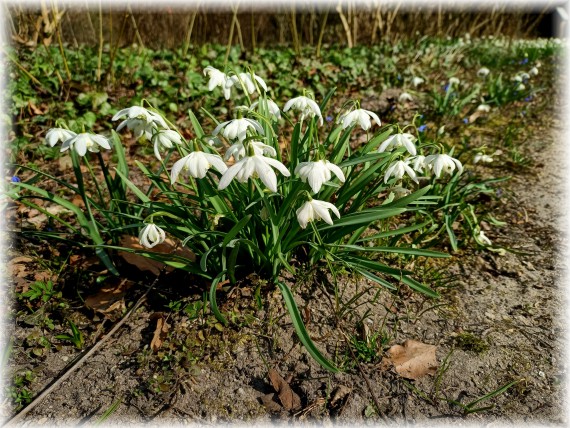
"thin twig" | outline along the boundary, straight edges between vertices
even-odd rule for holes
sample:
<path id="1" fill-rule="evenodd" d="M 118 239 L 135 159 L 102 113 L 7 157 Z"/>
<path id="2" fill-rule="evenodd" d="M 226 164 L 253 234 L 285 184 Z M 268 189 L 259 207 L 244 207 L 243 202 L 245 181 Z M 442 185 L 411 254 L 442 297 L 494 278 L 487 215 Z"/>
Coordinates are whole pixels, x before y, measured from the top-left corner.
<path id="1" fill-rule="evenodd" d="M 66 372 L 47 387 L 27 406 L 12 418 L 8 420 L 4 426 L 11 426 L 21 421 L 27 413 L 34 409 L 37 405 L 55 389 L 75 371 L 84 364 L 87 359 L 102 347 L 125 323 L 129 318 L 140 306 L 146 298 L 149 293 L 155 286 L 166 269 L 167 265 L 164 265 L 162 269 L 156 277 L 151 285 L 121 320 L 97 343 L 94 346 L 73 362 Z"/>

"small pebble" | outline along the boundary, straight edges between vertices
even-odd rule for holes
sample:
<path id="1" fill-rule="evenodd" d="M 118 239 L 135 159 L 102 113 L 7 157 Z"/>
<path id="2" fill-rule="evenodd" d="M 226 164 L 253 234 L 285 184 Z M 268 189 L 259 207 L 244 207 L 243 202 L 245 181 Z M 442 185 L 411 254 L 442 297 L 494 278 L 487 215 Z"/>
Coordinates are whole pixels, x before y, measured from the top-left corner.
<path id="1" fill-rule="evenodd" d="M 538 374 L 540 377 L 545 378 L 545 373 L 543 371 L 539 371 Z"/>

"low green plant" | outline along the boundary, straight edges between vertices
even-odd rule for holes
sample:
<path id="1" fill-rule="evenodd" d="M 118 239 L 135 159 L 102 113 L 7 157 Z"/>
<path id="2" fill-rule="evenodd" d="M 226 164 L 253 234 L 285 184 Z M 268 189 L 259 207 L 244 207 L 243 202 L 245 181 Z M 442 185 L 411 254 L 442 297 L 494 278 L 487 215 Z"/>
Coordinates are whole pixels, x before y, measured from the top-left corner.
<path id="1" fill-rule="evenodd" d="M 71 330 L 71 334 L 60 334 L 55 336 L 56 339 L 69 342 L 73 344 L 77 349 L 82 349 L 84 345 L 84 338 L 82 333 L 72 321 L 68 319 L 68 324 Z"/>
<path id="2" fill-rule="evenodd" d="M 29 285 L 29 290 L 20 294 L 21 297 L 29 300 L 30 301 L 37 299 L 41 300 L 44 303 L 48 302 L 52 297 L 61 297 L 61 292 L 56 290 L 55 289 L 52 280 L 46 281 L 35 281 Z"/>
<path id="3" fill-rule="evenodd" d="M 314 345 L 304 325 L 290 287 L 279 278 L 284 269 L 294 276 L 302 266 L 322 264 L 335 276 L 341 269 L 356 272 L 382 286 L 396 291 L 398 281 L 430 297 L 439 296 L 431 288 L 415 280 L 412 272 L 387 265 L 380 258 L 383 253 L 398 253 L 412 256 L 447 257 L 444 253 L 406 246 L 370 246 L 365 232 L 373 225 L 380 225 L 408 211 L 427 210 L 437 196 L 426 196 L 433 187 L 416 185 L 405 197 L 392 190 L 398 183 L 419 182 L 417 175 L 422 171 L 443 181 L 442 173 L 452 173 L 458 161 L 443 153 L 417 157 L 415 137 L 388 125 L 371 134 L 372 121 L 380 124 L 379 117 L 354 103 L 337 115 L 326 133 L 322 131 L 323 113 L 334 91 L 330 91 L 319 105 L 306 93 L 289 101 L 281 111 L 268 97 L 266 83 L 253 73 L 224 72 L 207 66 L 210 88 L 221 87 L 227 100 L 236 88 L 243 88 L 245 107 L 236 108 L 235 118 L 222 123 L 204 108 L 201 113 L 218 126 L 207 133 L 193 112 L 187 111 L 194 130 L 192 138 L 186 139 L 167 118 L 148 104 L 122 109 L 112 119 L 123 119 L 118 129 L 127 127 L 138 140 L 151 142 L 160 165 L 154 172 L 145 163 L 135 162 L 148 184 L 142 188 L 131 180 L 124 149 L 114 130 L 109 138 L 85 132 L 77 133 L 68 129 L 63 121 L 46 136 L 51 145 L 63 142 L 62 151 L 70 150 L 76 183 L 72 184 L 40 170 L 28 168 L 35 174 L 30 180 L 13 184 L 11 195 L 22 203 L 38 208 L 32 198 L 40 198 L 68 209 L 75 217 L 77 225 L 40 207 L 47 216 L 73 232 L 77 245 L 93 248 L 110 272 L 119 275 L 110 251 L 120 250 L 139 254 L 193 274 L 210 283 L 208 297 L 210 310 L 223 325 L 229 324 L 216 302 L 217 286 L 224 281 L 235 284 L 253 271 L 280 289 L 299 338 L 310 354 L 329 371 L 339 371 Z M 80 196 L 85 208 L 77 207 L 59 192 L 45 190 L 40 184 L 47 179 L 69 194 Z M 117 245 L 122 236 L 137 231 L 143 250 Z M 165 253 L 148 250 L 165 241 L 167 235 L 176 238 L 178 243 Z M 351 138 L 357 125 L 367 132 L 365 143 L 353 148 Z M 112 146 L 117 154 L 118 164 L 113 169 L 100 152 Z M 277 126 L 282 112 L 291 134 L 282 134 Z M 98 159 L 97 172 L 88 159 L 91 153 Z M 169 169 L 167 165 L 172 155 L 181 157 Z M 390 193 L 389 198 L 378 204 L 378 195 Z M 300 112 L 300 121 L 294 122 L 291 111 Z M 74 333 L 70 338 L 80 347 L 80 337 Z M 68 235 L 53 233 L 50 237 L 68 239 Z M 385 232 L 383 236 L 398 235 L 398 230 Z M 283 148 L 280 143 L 284 137 L 289 141 Z M 177 248 L 184 248 L 186 253 L 176 253 Z M 84 169 L 91 183 L 85 182 Z M 233 165 L 224 163 L 233 157 Z M 85 246 L 81 237 L 91 242 Z M 219 153 L 225 147 L 224 159 Z M 161 151 L 168 152 L 163 160 Z"/>

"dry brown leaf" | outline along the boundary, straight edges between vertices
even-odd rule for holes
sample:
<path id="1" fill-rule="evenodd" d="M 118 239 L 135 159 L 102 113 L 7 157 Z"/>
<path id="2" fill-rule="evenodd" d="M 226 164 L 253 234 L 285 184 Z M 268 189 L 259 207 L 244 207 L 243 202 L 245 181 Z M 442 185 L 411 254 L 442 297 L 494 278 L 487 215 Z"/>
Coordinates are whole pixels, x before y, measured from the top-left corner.
<path id="1" fill-rule="evenodd" d="M 168 238 L 162 243 L 150 249 L 143 247 L 139 242 L 138 238 L 130 235 L 123 235 L 119 243 L 122 247 L 164 254 L 171 254 L 173 249 L 177 247 L 174 239 Z M 142 271 L 149 271 L 155 275 L 158 275 L 164 265 L 162 262 L 153 260 L 138 254 L 122 251 L 117 252 L 126 262 L 135 266 Z M 173 254 L 195 261 L 196 258 L 194 253 L 185 247 L 178 247 Z M 167 267 L 167 272 L 171 271 L 175 268 Z"/>
<path id="2" fill-rule="evenodd" d="M 435 353 L 437 347 L 412 340 L 406 340 L 403 345 L 393 345 L 388 351 L 389 356 L 388 361 L 393 364 L 397 373 L 404 378 L 415 380 L 420 378 L 428 374 L 435 374 L 438 365 Z"/>
<path id="3" fill-rule="evenodd" d="M 274 400 L 275 395 L 274 393 L 270 393 L 261 397 L 262 404 L 263 404 L 268 412 L 272 412 L 273 413 L 281 411 L 282 407 Z"/>
<path id="4" fill-rule="evenodd" d="M 153 352 L 157 352 L 160 348 L 162 346 L 163 342 L 167 335 L 169 329 L 169 325 L 163 317 L 157 318 L 157 323 L 155 331 L 150 346 Z"/>
<path id="5" fill-rule="evenodd" d="M 469 116 L 469 120 L 468 118 L 469 123 L 472 123 L 476 121 L 476 119 L 480 117 L 485 115 L 486 114 L 482 111 L 477 111 L 475 112 Z"/>
<path id="6" fill-rule="evenodd" d="M 278 394 L 278 396 L 283 407 L 287 410 L 298 410 L 301 406 L 301 401 L 299 396 L 291 389 L 289 385 L 279 374 L 275 369 L 269 369 L 269 378 L 272 385 L 275 390 Z"/>
<path id="7" fill-rule="evenodd" d="M 33 261 L 32 257 L 23 256 L 19 256 L 12 259 L 8 262 L 8 270 L 10 277 L 24 277 L 28 275 L 28 269 L 25 263 L 29 263 Z"/>
<path id="8" fill-rule="evenodd" d="M 85 306 L 93 310 L 106 314 L 121 310 L 125 307 L 124 297 L 128 289 L 132 286 L 132 283 L 126 279 L 111 278 L 110 283 L 104 285 L 96 294 L 89 296 L 85 299 Z"/>

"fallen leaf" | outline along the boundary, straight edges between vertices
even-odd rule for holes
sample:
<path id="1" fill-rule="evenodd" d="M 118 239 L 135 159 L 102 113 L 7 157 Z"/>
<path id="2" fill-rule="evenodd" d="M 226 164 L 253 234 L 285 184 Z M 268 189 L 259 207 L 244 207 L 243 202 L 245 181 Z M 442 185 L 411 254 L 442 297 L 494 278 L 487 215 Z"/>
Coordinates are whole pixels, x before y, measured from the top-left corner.
<path id="1" fill-rule="evenodd" d="M 127 290 L 134 284 L 125 278 L 121 279 L 117 278 L 111 278 L 107 284 L 103 285 L 99 291 L 93 295 L 87 297 L 84 303 L 87 308 L 106 314 L 114 312 L 118 310 L 121 311 L 125 306 L 124 297 Z"/>
<path id="2" fill-rule="evenodd" d="M 29 263 L 33 261 L 32 257 L 23 256 L 19 256 L 12 259 L 8 262 L 8 270 L 10 277 L 26 277 L 28 274 L 28 269 L 25 263 Z"/>
<path id="3" fill-rule="evenodd" d="M 282 408 L 275 400 L 275 395 L 274 393 L 270 393 L 261 397 L 262 404 L 263 404 L 268 412 L 280 412 Z"/>
<path id="4" fill-rule="evenodd" d="M 185 247 L 178 247 L 173 253 L 173 249 L 177 247 L 174 239 L 168 238 L 162 243 L 150 249 L 143 247 L 139 242 L 138 238 L 130 235 L 122 235 L 120 242 L 120 246 L 132 249 L 143 250 L 150 252 L 165 254 L 173 254 L 195 261 L 196 257 L 194 253 Z M 138 254 L 122 251 L 117 252 L 126 262 L 135 266 L 142 271 L 149 271 L 155 275 L 159 274 L 164 265 L 164 263 L 143 256 Z M 175 268 L 167 267 L 165 271 L 170 272 Z"/>
<path id="5" fill-rule="evenodd" d="M 299 396 L 293 391 L 289 385 L 279 374 L 275 369 L 269 369 L 269 378 L 272 385 L 275 390 L 278 394 L 278 396 L 283 407 L 287 410 L 298 410 L 301 406 L 301 401 Z"/>
<path id="6" fill-rule="evenodd" d="M 388 351 L 389 356 L 388 361 L 393 364 L 397 373 L 404 378 L 415 380 L 420 378 L 428 374 L 435 374 L 438 365 L 435 353 L 437 347 L 412 340 L 406 340 L 403 345 L 393 345 Z"/>
<path id="7" fill-rule="evenodd" d="M 169 329 L 169 325 L 163 317 L 157 318 L 157 323 L 153 337 L 150 346 L 153 352 L 157 352 L 160 348 L 162 346 L 163 342 L 167 335 Z"/>

